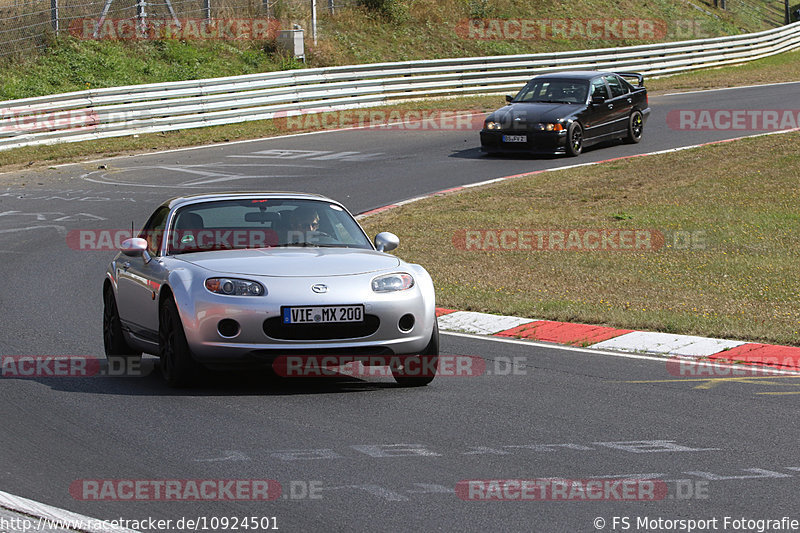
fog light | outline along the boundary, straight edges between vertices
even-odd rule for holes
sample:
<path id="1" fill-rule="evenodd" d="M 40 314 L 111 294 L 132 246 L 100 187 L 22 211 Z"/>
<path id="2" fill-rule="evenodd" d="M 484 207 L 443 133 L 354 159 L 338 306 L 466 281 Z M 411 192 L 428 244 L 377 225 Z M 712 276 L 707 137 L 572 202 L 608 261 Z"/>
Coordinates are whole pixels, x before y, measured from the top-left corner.
<path id="1" fill-rule="evenodd" d="M 401 331 L 406 332 L 410 331 L 413 327 L 415 323 L 414 315 L 410 314 L 406 314 L 401 317 L 399 321 L 398 326 Z"/>
<path id="2" fill-rule="evenodd" d="M 229 337 L 234 337 L 239 334 L 240 330 L 240 326 L 238 322 L 232 319 L 222 319 L 218 324 L 218 331 L 221 336 L 231 338 Z"/>

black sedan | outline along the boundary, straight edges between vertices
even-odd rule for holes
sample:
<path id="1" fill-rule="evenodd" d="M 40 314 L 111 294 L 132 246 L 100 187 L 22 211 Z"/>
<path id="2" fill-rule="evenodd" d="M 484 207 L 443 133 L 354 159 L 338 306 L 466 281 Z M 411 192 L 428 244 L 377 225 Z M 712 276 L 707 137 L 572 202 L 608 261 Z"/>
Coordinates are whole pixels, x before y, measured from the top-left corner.
<path id="1" fill-rule="evenodd" d="M 577 157 L 585 147 L 607 140 L 622 139 L 630 143 L 639 143 L 650 111 L 642 75 L 635 73 L 619 73 L 588 71 L 574 71 L 545 74 L 535 77 L 515 96 L 506 96 L 508 104 L 488 116 L 480 133 L 482 151 L 492 154 L 504 152 L 542 154 L 562 153 Z M 625 78 L 635 79 L 635 86 Z"/>

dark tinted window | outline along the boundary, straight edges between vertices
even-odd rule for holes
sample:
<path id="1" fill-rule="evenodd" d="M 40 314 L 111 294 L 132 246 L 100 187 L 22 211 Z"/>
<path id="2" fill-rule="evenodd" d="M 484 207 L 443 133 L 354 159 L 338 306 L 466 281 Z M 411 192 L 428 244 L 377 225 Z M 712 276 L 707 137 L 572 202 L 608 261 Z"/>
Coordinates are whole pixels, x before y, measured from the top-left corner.
<path id="1" fill-rule="evenodd" d="M 604 81 L 602 78 L 597 78 L 592 80 L 591 89 L 591 94 L 593 97 L 596 96 L 602 97 L 608 100 L 609 96 L 608 91 Z"/>
<path id="2" fill-rule="evenodd" d="M 585 80 L 576 80 L 545 78 L 532 80 L 514 97 L 514 102 L 544 102 L 567 103 L 585 103 L 587 98 L 588 84 Z"/>
<path id="3" fill-rule="evenodd" d="M 620 77 L 619 78 L 626 92 L 631 92 L 635 90 L 636 88 L 629 82 L 624 78 Z"/>
<path id="4" fill-rule="evenodd" d="M 607 75 L 605 79 L 609 86 L 611 91 L 611 97 L 614 98 L 621 96 L 627 93 L 628 91 L 621 81 L 617 76 L 613 75 Z"/>
<path id="5" fill-rule="evenodd" d="M 165 207 L 161 207 L 154 212 L 140 233 L 139 237 L 147 240 L 148 244 L 148 253 L 153 256 L 158 255 L 160 250 L 167 219 L 169 212 L 169 208 Z"/>

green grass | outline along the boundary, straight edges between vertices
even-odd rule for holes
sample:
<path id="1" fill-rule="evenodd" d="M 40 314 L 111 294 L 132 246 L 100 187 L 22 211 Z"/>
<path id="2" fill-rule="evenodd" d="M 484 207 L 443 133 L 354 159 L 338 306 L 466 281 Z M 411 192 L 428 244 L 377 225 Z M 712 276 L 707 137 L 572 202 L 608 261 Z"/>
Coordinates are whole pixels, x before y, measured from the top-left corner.
<path id="1" fill-rule="evenodd" d="M 294 6 L 288 1 L 279 14 L 284 27 L 298 21 L 306 28 L 307 66 L 324 66 L 397 60 L 493 55 L 621 46 L 651 42 L 634 39 L 506 39 L 484 40 L 462 38 L 457 31 L 458 25 L 471 17 L 543 20 L 620 19 L 641 19 L 665 21 L 668 41 L 693 37 L 725 35 L 769 29 L 783 22 L 767 0 L 751 0 L 727 11 L 712 8 L 709 0 L 655 0 L 648 2 L 629 0 L 584 0 L 568 3 L 545 0 L 533 3 L 526 0 L 397 0 L 387 14 L 356 7 L 339 9 L 334 16 L 327 15 L 323 2 L 320 8 L 320 39 L 316 46 L 310 41 L 307 3 Z M 225 76 L 294 68 L 303 66 L 277 53 L 275 41 L 165 41 L 143 42 L 87 41 L 65 36 L 51 40 L 43 53 L 17 56 L 0 60 L 0 100 L 13 99 L 93 88 Z M 255 11 L 240 14 L 222 2 L 213 16 L 265 16 Z M 703 33 L 686 35 L 676 29 L 685 25 L 683 21 L 688 21 Z"/>
<path id="2" fill-rule="evenodd" d="M 14 99 L 95 88 L 229 76 L 301 67 L 297 61 L 266 53 L 256 45 L 249 47 L 222 42 L 191 43 L 176 41 L 163 41 L 144 43 L 81 41 L 71 38 L 58 40 L 45 54 L 14 69 L 7 65 L 2 69 L 3 75 L 0 84 L 0 99 Z"/>
<path id="3" fill-rule="evenodd" d="M 782 14 L 771 9 L 769 2 L 756 0 L 727 11 L 714 9 L 710 1 L 678 2 L 671 0 L 655 0 L 647 2 L 632 0 L 583 0 L 576 2 L 509 0 L 449 0 L 417 0 L 413 2 L 401 2 L 398 16 L 389 19 L 361 10 L 350 10 L 340 16 L 325 19 L 323 24 L 328 36 L 318 52 L 318 61 L 337 63 L 362 63 L 388 60 L 392 58 L 417 59 L 543 52 L 563 50 L 627 46 L 653 42 L 642 39 L 498 39 L 482 40 L 461 38 L 457 31 L 458 23 L 470 18 L 498 19 L 568 20 L 573 22 L 588 19 L 641 19 L 651 21 L 663 21 L 667 33 L 666 40 L 682 40 L 764 30 L 783 23 Z"/>
<path id="4" fill-rule="evenodd" d="M 800 345 L 800 240 L 800 219 L 796 207 L 800 198 L 800 157 L 796 150 L 800 134 L 793 133 L 742 140 L 678 152 L 539 174 L 481 188 L 421 201 L 366 218 L 367 232 L 394 231 L 401 239 L 400 257 L 428 267 L 437 288 L 437 304 L 444 307 L 564 321 L 783 344 Z M 612 251 L 465 249 L 463 231 L 488 229 L 547 230 L 598 229 L 650 230 L 665 235 L 665 245 L 657 250 Z"/>

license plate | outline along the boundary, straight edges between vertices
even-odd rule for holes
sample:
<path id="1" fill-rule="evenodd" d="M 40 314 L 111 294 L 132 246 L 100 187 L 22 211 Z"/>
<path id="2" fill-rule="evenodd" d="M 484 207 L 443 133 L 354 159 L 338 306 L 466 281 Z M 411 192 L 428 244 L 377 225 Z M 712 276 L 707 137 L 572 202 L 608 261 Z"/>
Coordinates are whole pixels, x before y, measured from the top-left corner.
<path id="1" fill-rule="evenodd" d="M 527 142 L 527 135 L 503 135 L 502 140 L 503 142 L 514 143 L 523 143 Z"/>
<path id="2" fill-rule="evenodd" d="M 331 323 L 360 322 L 364 320 L 364 305 L 342 305 L 340 306 L 318 306 L 296 307 L 282 307 L 282 320 L 283 324 L 298 324 Z"/>

